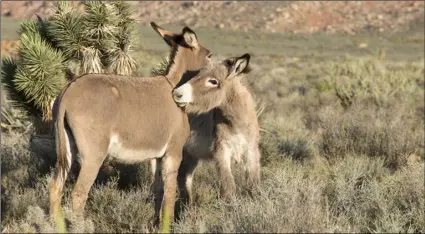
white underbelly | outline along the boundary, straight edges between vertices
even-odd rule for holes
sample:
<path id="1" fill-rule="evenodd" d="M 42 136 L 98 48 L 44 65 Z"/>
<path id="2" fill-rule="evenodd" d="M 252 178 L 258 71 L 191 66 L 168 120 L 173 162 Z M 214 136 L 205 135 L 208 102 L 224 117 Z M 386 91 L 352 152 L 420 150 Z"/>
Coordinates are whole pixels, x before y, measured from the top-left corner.
<path id="1" fill-rule="evenodd" d="M 122 143 L 117 135 L 113 135 L 110 140 L 108 151 L 108 155 L 121 161 L 129 163 L 142 161 L 150 159 L 163 157 L 166 151 L 168 145 L 168 141 L 161 149 L 133 149 L 124 147 Z"/>
<path id="2" fill-rule="evenodd" d="M 228 147 L 228 149 L 231 155 L 231 157 L 236 163 L 240 163 L 243 157 L 246 157 L 246 154 L 249 148 L 249 146 L 248 142 L 245 137 L 241 134 L 237 134 L 230 136 L 225 142 L 224 140 L 225 147 Z"/>

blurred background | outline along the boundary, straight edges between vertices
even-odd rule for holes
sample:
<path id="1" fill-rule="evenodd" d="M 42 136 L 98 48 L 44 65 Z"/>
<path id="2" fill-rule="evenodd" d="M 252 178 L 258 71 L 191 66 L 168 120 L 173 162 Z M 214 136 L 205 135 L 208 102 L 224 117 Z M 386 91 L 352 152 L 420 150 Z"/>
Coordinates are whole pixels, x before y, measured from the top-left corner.
<path id="1" fill-rule="evenodd" d="M 254 31 L 288 33 L 306 33 L 323 32 L 332 33 L 336 32 L 355 33 L 363 31 L 371 31 L 388 32 L 404 30 L 410 28 L 423 19 L 424 5 L 423 1 L 369 1 L 329 2 L 311 1 L 307 2 L 287 1 L 283 2 L 277 1 L 254 1 L 250 2 L 228 1 L 158 1 L 152 2 L 144 1 L 134 3 L 136 16 L 142 25 L 148 25 L 149 21 L 154 21 L 161 25 L 172 24 L 194 27 L 219 28 L 225 30 Z M 20 20 L 34 18 L 36 14 L 43 17 L 53 14 L 53 1 L 2 1 L 2 16 Z M 80 1 L 73 1 L 73 5 L 80 8 L 84 7 Z"/>

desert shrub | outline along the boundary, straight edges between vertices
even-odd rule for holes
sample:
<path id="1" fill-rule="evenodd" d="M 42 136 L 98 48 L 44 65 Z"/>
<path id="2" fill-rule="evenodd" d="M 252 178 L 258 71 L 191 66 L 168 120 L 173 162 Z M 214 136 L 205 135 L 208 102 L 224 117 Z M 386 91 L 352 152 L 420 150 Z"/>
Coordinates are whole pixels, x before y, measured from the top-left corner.
<path id="1" fill-rule="evenodd" d="M 2 140 L 1 150 L 2 154 L 2 195 L 1 199 L 2 211 L 1 215 L 3 226 L 7 226 L 3 232 L 51 232 L 56 230 L 48 215 L 49 208 L 48 189 L 48 183 L 52 174 L 51 170 L 54 165 L 48 158 L 35 154 L 29 149 L 28 138 L 21 134 L 7 134 Z M 96 185 L 92 190 L 86 211 L 90 214 L 86 220 L 80 221 L 70 210 L 70 197 L 78 171 L 73 171 L 65 185 L 63 199 L 64 214 L 70 225 L 69 232 L 93 232 L 95 226 L 98 231 L 113 230 L 108 226 L 112 223 L 121 222 L 121 226 L 117 225 L 115 230 L 144 230 L 151 225 L 146 219 L 149 215 L 153 218 L 153 206 L 150 202 L 146 203 L 150 191 L 148 187 L 150 173 L 146 164 L 127 165 L 111 162 L 113 166 L 112 172 L 104 171 L 100 172 L 96 181 Z M 116 211 L 116 216 L 109 216 L 112 209 Z M 98 224 L 93 226 L 92 219 Z M 134 220 L 133 224 L 127 220 Z M 140 207 L 134 205 L 140 203 Z M 133 213 L 128 211 L 133 209 Z"/>
<path id="2" fill-rule="evenodd" d="M 13 221 L 6 227 L 3 230 L 4 233 L 53 233 L 57 230 L 55 225 L 50 219 L 43 209 L 38 206 L 31 205 L 27 207 L 27 211 L 24 218 L 17 221 Z M 94 226 L 93 222 L 89 219 L 81 219 L 73 214 L 69 209 L 64 209 L 64 215 L 70 223 L 69 228 L 69 232 L 74 233 L 94 233 Z"/>
<path id="3" fill-rule="evenodd" d="M 175 228 L 176 232 L 248 232 L 271 233 L 294 232 L 399 232 L 403 230 L 410 232 L 422 232 L 424 215 L 422 208 L 424 204 L 423 187 L 423 164 L 418 163 L 394 173 L 385 167 L 382 159 L 365 157 L 347 156 L 346 160 L 342 160 L 327 166 L 327 170 L 318 170 L 316 164 L 307 165 L 289 158 L 282 159 L 278 165 L 263 168 L 262 175 L 263 180 L 261 194 L 253 199 L 239 194 L 237 199 L 229 203 L 216 199 L 212 199 L 204 202 L 198 201 L 196 207 L 186 212 L 181 221 L 176 224 Z M 197 190 L 198 193 L 208 194 L 209 190 Z M 406 183 L 401 186 L 402 180 Z M 209 174 L 208 169 L 204 174 Z"/>
<path id="4" fill-rule="evenodd" d="M 386 107 L 392 105 L 394 100 L 406 102 L 415 100 L 412 96 L 418 96 L 418 92 L 422 89 L 418 84 L 423 83 L 424 77 L 424 67 L 423 62 L 399 65 L 399 64 L 386 63 L 379 59 L 369 58 L 345 59 L 346 61 L 330 62 L 327 79 L 339 99 L 342 106 L 346 108 L 356 101 L 368 101 L 378 106 L 382 106 Z"/>
<path id="5" fill-rule="evenodd" d="M 18 109 L 3 105 L 1 107 L 1 128 L 3 132 L 21 132 L 19 133 L 27 132 L 30 128 L 31 126 L 29 120 L 25 114 L 26 113 L 24 113 Z"/>
<path id="6" fill-rule="evenodd" d="M 424 232 L 424 189 L 423 184 L 424 166 L 422 161 L 408 163 L 394 172 L 386 167 L 384 158 L 346 154 L 343 160 L 333 160 L 329 164 L 326 159 L 322 159 L 322 164 L 308 163 L 285 156 L 280 158 L 263 165 L 260 194 L 252 198 L 244 195 L 238 185 L 236 200 L 228 203 L 218 199 L 219 183 L 216 169 L 213 163 L 201 163 L 195 173 L 194 184 L 195 206 L 183 213 L 181 218 L 175 225 L 175 232 L 407 232 Z M 48 216 L 48 193 L 47 184 L 50 174 L 43 174 L 30 159 L 31 155 L 25 138 L 9 135 L 2 143 L 2 216 L 3 232 L 50 232 L 55 228 Z M 152 225 L 153 213 L 153 203 L 148 199 L 150 190 L 147 181 L 141 180 L 136 186 L 124 189 L 119 188 L 119 176 L 111 178 L 104 184 L 98 183 L 91 190 L 87 204 L 85 220 L 77 219 L 70 210 L 70 196 L 73 186 L 72 181 L 65 184 L 64 199 L 64 215 L 68 221 L 70 232 L 151 232 L 155 230 Z M 243 178 L 242 171 L 236 167 L 236 183 L 241 185 Z M 131 174 L 135 177 L 148 173 L 143 164 L 138 175 Z"/>
<path id="7" fill-rule="evenodd" d="M 283 114 L 276 112 L 266 112 L 261 122 L 260 121 L 261 126 L 264 130 L 261 135 L 260 144 L 260 148 L 262 156 L 262 163 L 266 165 L 276 160 L 280 160 L 284 157 L 288 157 L 302 161 L 310 158 L 317 153 L 317 149 L 314 137 L 304 123 L 304 113 L 298 109 L 294 111 Z"/>
<path id="8" fill-rule="evenodd" d="M 44 158 L 40 158 L 33 154 L 28 148 L 28 138 L 20 134 L 12 134 L 2 138 L 1 150 L 2 152 L 2 166 L 1 164 L 2 176 L 2 221 L 11 218 L 20 218 L 26 211 L 28 206 L 36 204 L 39 202 L 41 197 L 43 201 L 47 202 L 47 190 L 44 188 L 45 176 L 49 174 L 50 170 L 50 163 L 46 162 Z"/>
<path id="9" fill-rule="evenodd" d="M 327 158 L 341 158 L 348 154 L 357 155 L 366 155 L 372 157 L 381 157 L 385 159 L 386 166 L 390 167 L 394 169 L 406 164 L 407 158 L 412 155 L 418 155 L 423 157 L 424 149 L 423 143 L 424 139 L 422 127 L 423 121 L 417 119 L 412 116 L 412 111 L 407 107 L 398 105 L 391 109 L 385 109 L 377 110 L 373 107 L 359 106 L 353 106 L 344 111 L 335 110 L 328 108 L 324 109 L 319 113 L 321 133 L 319 143 L 320 149 Z"/>
<path id="10" fill-rule="evenodd" d="M 317 215 L 318 210 L 316 204 L 320 204 L 321 197 L 320 192 L 325 183 L 317 181 L 317 177 L 306 177 L 305 171 L 301 170 L 303 166 L 288 158 L 282 160 L 278 167 L 273 170 L 265 168 L 262 172 L 263 181 L 262 186 L 263 189 L 261 195 L 253 199 L 245 196 L 238 195 L 238 199 L 227 204 L 221 200 L 213 200 L 208 203 L 197 204 L 197 208 L 190 211 L 184 217 L 176 226 L 176 232 L 295 232 L 317 230 L 321 230 L 316 226 L 324 224 L 323 220 L 323 216 Z M 302 209 L 307 207 L 310 209 Z M 209 191 L 202 191 L 206 193 Z"/>
<path id="11" fill-rule="evenodd" d="M 119 190 L 117 180 L 112 180 L 102 187 L 95 186 L 90 194 L 93 199 L 88 200 L 87 206 L 88 216 L 95 224 L 95 232 L 152 232 L 153 228 L 152 223 L 154 215 L 153 203 L 147 202 L 150 190 L 148 185 L 146 184 L 140 187 L 125 191 Z"/>
<path id="12" fill-rule="evenodd" d="M 377 191 L 374 198 L 382 211 L 381 216 L 377 218 L 376 232 L 401 232 L 405 231 L 410 233 L 415 232 L 424 232 L 425 222 L 424 212 L 423 208 L 425 204 L 424 192 L 424 187 L 419 185 L 423 183 L 424 173 L 424 163 L 415 163 L 409 167 L 401 169 L 391 176 L 383 177 L 383 189 L 377 189 Z M 374 185 L 378 187 L 379 183 Z"/>
<path id="13" fill-rule="evenodd" d="M 424 204 L 423 186 L 419 186 L 423 181 L 423 164 L 419 163 L 411 167 L 404 168 L 393 174 L 389 170 L 384 167 L 384 161 L 380 159 L 372 159 L 364 157 L 349 157 L 338 162 L 333 167 L 331 180 L 327 189 L 327 200 L 330 210 L 331 217 L 341 226 L 346 226 L 343 230 L 351 232 L 402 232 L 402 230 L 409 232 L 419 232 L 423 231 L 423 218 L 424 216 L 422 208 Z"/>

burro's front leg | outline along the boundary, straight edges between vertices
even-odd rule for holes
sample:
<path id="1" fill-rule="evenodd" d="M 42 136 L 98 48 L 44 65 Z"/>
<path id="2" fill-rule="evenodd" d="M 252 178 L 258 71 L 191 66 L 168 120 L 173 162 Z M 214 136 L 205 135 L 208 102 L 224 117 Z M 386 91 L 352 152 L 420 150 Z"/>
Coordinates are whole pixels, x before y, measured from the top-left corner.
<path id="1" fill-rule="evenodd" d="M 223 143 L 216 146 L 216 150 L 214 156 L 220 179 L 221 184 L 220 189 L 220 195 L 226 200 L 230 200 L 234 198 L 236 191 L 236 187 L 233 175 L 231 169 L 232 155 L 232 151 L 230 147 Z"/>
<path id="2" fill-rule="evenodd" d="M 171 228 L 171 224 L 174 220 L 174 210 L 176 198 L 177 180 L 178 169 L 181 163 L 182 157 L 182 146 L 180 150 L 171 150 L 167 152 L 162 160 L 162 177 L 164 189 L 163 197 L 161 209 L 161 223 L 160 232 L 165 233 L 170 232 Z"/>

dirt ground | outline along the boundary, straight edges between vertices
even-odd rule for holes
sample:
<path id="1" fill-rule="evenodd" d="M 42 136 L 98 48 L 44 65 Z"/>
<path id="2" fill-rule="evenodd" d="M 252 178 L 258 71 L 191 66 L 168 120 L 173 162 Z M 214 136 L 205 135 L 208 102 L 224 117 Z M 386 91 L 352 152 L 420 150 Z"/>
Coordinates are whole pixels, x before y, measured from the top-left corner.
<path id="1" fill-rule="evenodd" d="M 258 1 L 254 2 L 224 1 L 213 1 L 209 2 L 195 1 L 143 1 L 135 3 L 135 11 L 141 24 L 147 25 L 151 20 L 161 24 L 183 24 L 192 27 L 214 27 L 229 30 L 280 32 L 306 33 L 323 32 L 330 33 L 341 32 L 352 34 L 364 31 L 395 32 L 414 26 L 416 21 L 423 21 L 424 15 L 424 1 L 418 1 L 303 1 L 292 1 L 288 2 L 280 1 Z M 19 19 L 35 18 L 35 14 L 42 16 L 53 14 L 52 8 L 54 1 L 1 1 L 1 16 L 8 16 Z M 84 7 L 81 2 L 76 1 L 71 3 Z"/>

